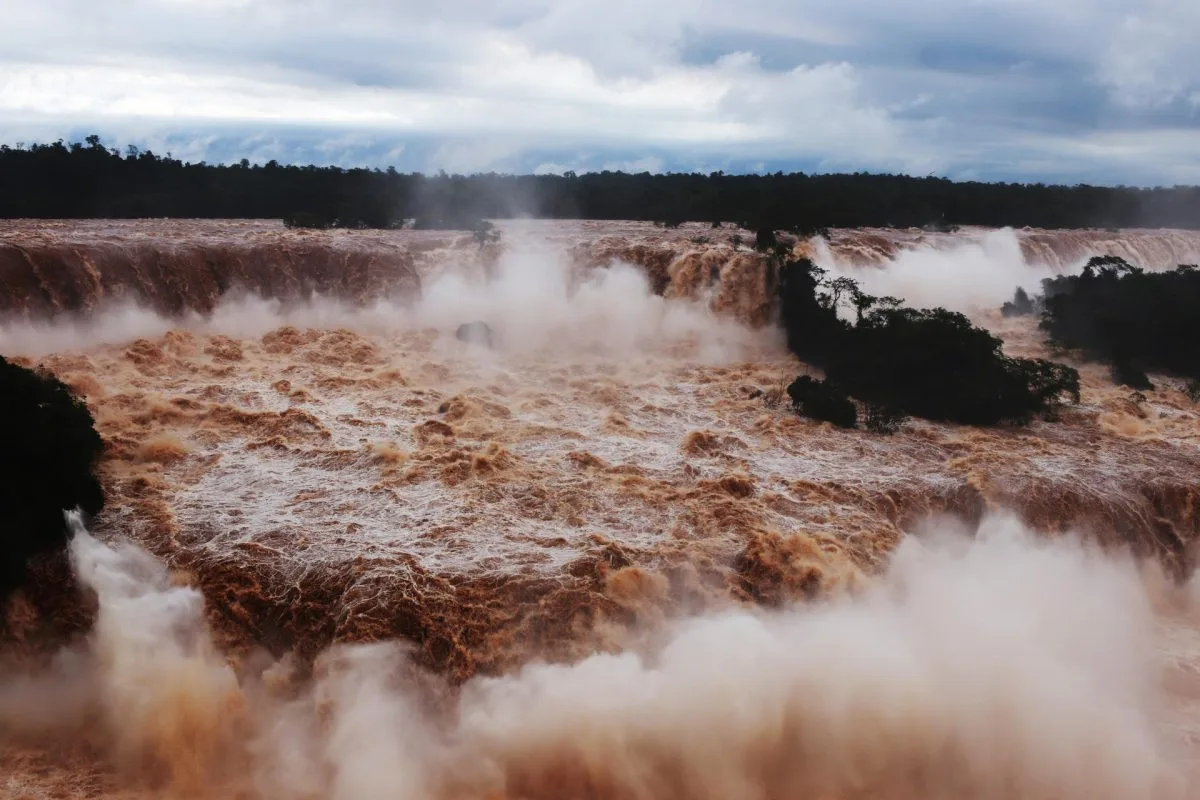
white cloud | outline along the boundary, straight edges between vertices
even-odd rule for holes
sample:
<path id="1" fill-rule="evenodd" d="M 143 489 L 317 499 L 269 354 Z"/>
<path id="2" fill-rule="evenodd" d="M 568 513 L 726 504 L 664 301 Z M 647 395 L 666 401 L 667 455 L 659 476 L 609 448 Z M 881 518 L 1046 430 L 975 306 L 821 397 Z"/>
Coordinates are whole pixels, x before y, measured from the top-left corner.
<path id="1" fill-rule="evenodd" d="M 655 174 L 663 173 L 666 164 L 660 157 L 648 156 L 637 160 L 605 163 L 601 168 L 604 170 L 637 174 L 644 172 Z"/>
<path id="2" fill-rule="evenodd" d="M 327 131 L 305 154 L 329 163 L 406 159 L 425 169 L 588 169 L 616 163 L 654 164 L 658 169 L 731 163 L 793 164 L 801 168 L 878 169 L 988 176 L 1036 164 L 1055 173 L 1058 154 L 1078 145 L 1069 161 L 1072 176 L 1092 169 L 1097 180 L 1170 180 L 1170 163 L 1194 152 L 1183 136 L 1200 126 L 1200 58 L 1189 37 L 1200 28 L 1200 5 L 1170 0 L 890 0 L 807 0 L 802 9 L 789 0 L 751 0 L 735 5 L 715 0 L 446 0 L 440 3 L 380 0 L 43 0 L 0 6 L 0 134 L 30 139 L 85 129 L 141 137 L 138 143 L 185 138 L 187 153 L 202 153 L 217 129 L 260 135 L 252 152 L 286 160 L 297 148 L 292 130 Z"/>
<path id="3" fill-rule="evenodd" d="M 573 171 L 573 168 L 559 163 L 551 162 L 542 162 L 529 171 L 535 175 L 562 175 L 569 171 Z"/>
<path id="4" fill-rule="evenodd" d="M 1133 109 L 1161 108 L 1182 100 L 1195 106 L 1194 99 L 1200 91 L 1200 54 L 1196 47 L 1196 38 L 1200 31 L 1200 5 L 1186 2 L 1149 0 L 1144 7 L 1123 17 L 1113 31 L 1097 76 L 1111 91 L 1115 101 Z"/>

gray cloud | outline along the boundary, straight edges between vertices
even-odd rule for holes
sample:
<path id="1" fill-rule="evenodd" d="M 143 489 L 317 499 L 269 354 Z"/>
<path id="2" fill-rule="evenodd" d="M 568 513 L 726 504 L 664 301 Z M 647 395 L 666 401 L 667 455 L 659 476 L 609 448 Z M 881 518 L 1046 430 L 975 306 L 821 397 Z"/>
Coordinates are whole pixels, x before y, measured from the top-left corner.
<path id="1" fill-rule="evenodd" d="M 1200 54 L 1188 37 L 1200 29 L 1200 5 L 1168 0 L 787 0 L 499 0 L 444 0 L 438 3 L 376 0 L 43 0 L 0 8 L 0 140 L 33 141 L 98 132 L 114 143 L 130 141 L 187 158 L 302 161 L 426 170 L 700 169 L 872 169 L 963 177 L 1152 184 L 1200 180 L 1196 167 L 1200 126 Z"/>

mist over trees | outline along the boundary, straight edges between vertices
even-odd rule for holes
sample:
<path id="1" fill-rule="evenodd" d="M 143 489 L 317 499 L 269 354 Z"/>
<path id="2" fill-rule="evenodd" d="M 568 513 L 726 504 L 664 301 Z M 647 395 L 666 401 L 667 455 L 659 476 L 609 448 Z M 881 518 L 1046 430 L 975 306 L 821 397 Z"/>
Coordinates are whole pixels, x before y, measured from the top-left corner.
<path id="1" fill-rule="evenodd" d="M 419 227 L 473 229 L 478 220 L 520 216 L 661 221 L 735 222 L 751 227 L 806 232 L 828 227 L 892 227 L 972 225 L 1057 228 L 1154 226 L 1200 228 L 1200 186 L 1146 189 L 1004 183 L 956 182 L 941 178 L 859 173 L 823 175 L 632 174 L 606 172 L 578 175 L 419 175 L 380 170 L 306 166 L 193 163 L 135 148 L 110 149 L 95 135 L 82 142 L 0 147 L 0 217 L 71 218 L 191 217 L 284 219 L 306 227 L 389 227 L 404 219 L 416 219 Z"/>
<path id="2" fill-rule="evenodd" d="M 856 419 L 845 408 L 849 397 L 866 404 L 868 427 L 885 432 L 895 429 L 904 416 L 977 425 L 1028 421 L 1038 415 L 1052 416 L 1064 402 L 1079 402 L 1080 386 L 1076 369 L 1041 359 L 1020 359 L 1004 356 L 1000 339 L 972 324 L 964 315 L 941 308 L 919 309 L 904 307 L 898 298 L 867 296 L 851 278 L 832 278 L 808 259 L 789 260 L 778 255 L 780 315 L 790 349 L 799 359 L 824 370 L 825 383 L 802 377 L 788 389 L 795 408 L 803 414 L 853 428 Z"/>
<path id="3" fill-rule="evenodd" d="M 1051 346 L 1065 350 L 1073 350 L 1111 365 L 1114 382 L 1138 389 L 1153 388 L 1145 372 L 1155 369 L 1200 381 L 1200 270 L 1194 265 L 1183 265 L 1167 272 L 1148 272 L 1113 256 L 1092 257 L 1080 275 L 1054 277 L 1043 281 L 1041 326 Z"/>
<path id="4" fill-rule="evenodd" d="M 0 502 L 5 516 L 0 532 L 0 604 L 24 579 L 29 558 L 64 547 L 68 538 L 64 511 L 79 508 L 91 515 L 102 509 L 105 497 L 92 469 L 104 446 L 87 406 L 73 395 L 67 386 L 50 374 L 28 369 L 0 358 Z"/>

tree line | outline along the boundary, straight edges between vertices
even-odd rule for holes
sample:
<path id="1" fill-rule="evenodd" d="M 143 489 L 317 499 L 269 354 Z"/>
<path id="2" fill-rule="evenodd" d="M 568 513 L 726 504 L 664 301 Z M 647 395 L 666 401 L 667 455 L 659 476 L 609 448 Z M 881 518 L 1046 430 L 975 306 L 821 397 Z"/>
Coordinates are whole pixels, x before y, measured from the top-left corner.
<path id="1" fill-rule="evenodd" d="M 1051 348 L 1109 364 L 1114 382 L 1139 390 L 1155 388 L 1146 373 L 1153 370 L 1191 380 L 1189 392 L 1200 398 L 1200 267 L 1184 264 L 1171 271 L 1149 272 L 1112 255 L 1091 258 L 1080 274 L 1056 276 L 1042 280 L 1042 293 L 1034 298 L 1020 290 L 1002 309 L 1007 316 L 1039 315 L 1039 324 Z"/>
<path id="2" fill-rule="evenodd" d="M 521 217 L 644 220 L 674 225 L 686 221 L 741 224 L 752 229 L 810 231 L 834 227 L 948 227 L 967 225 L 1060 228 L 1163 227 L 1200 228 L 1200 187 L 1135 188 L 1017 183 L 954 182 L 945 178 L 866 173 L 737 175 L 721 173 L 630 174 L 619 172 L 553 175 L 428 175 L 376 169 L 284 165 L 273 161 L 260 165 L 191 163 L 147 150 L 109 148 L 94 134 L 82 142 L 0 146 L 0 218 L 137 218 L 142 217 L 283 219 L 308 227 L 393 227 L 413 219 L 419 227 L 473 229 L 479 220 Z"/>

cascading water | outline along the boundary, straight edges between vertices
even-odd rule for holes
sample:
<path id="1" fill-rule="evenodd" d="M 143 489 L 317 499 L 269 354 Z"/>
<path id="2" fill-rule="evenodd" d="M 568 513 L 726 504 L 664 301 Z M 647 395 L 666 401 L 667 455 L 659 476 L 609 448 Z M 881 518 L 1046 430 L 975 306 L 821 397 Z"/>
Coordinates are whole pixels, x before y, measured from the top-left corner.
<path id="1" fill-rule="evenodd" d="M 418 232 L 297 232 L 268 223 L 221 222 L 1 223 L 0 246 L 14 279 L 0 290 L 0 354 L 44 365 L 86 398 L 108 447 L 100 471 L 110 501 L 92 536 L 78 531 L 72 551 L 78 577 L 99 598 L 98 625 L 68 667 L 0 676 L 0 722 L 6 738 L 0 761 L 24 782 L 0 787 L 32 794 L 111 767 L 106 791 L 169 791 L 258 798 L 398 796 L 438 798 L 860 796 L 1180 797 L 1189 775 L 1189 670 L 1200 664 L 1189 595 L 1172 595 L 1127 562 L 1035 538 L 1075 528 L 1090 542 L 1121 544 L 1175 574 L 1188 574 L 1200 518 L 1200 411 L 1173 380 L 1136 402 L 1096 365 L 1082 365 L 1084 402 L 1057 422 L 990 431 L 912 421 L 891 438 L 810 423 L 773 400 L 804 367 L 787 353 L 772 323 L 771 278 L 763 257 L 729 239 L 748 232 L 599 222 L 504 222 L 500 244 L 481 247 L 465 234 Z M 1107 252 L 1101 232 L 969 231 L 957 234 L 834 231 L 828 242 L 802 243 L 820 264 L 860 279 L 868 291 L 970 311 L 1019 355 L 1045 354 L 1031 321 L 1001 319 L 994 309 L 1017 286 Z M 986 522 L 984 542 L 920 547 L 905 536 L 937 513 Z M 1126 251 L 1183 262 L 1200 237 L 1176 232 L 1127 232 Z M 90 746 L 64 767 L 29 738 L 68 728 Z M 48 697 L 64 687 L 62 704 L 40 722 L 21 697 Z M 10 612 L 10 629 L 29 623 L 20 613 L 55 585 L 38 582 Z M 454 335 L 466 323 L 484 322 L 495 335 L 492 348 Z M 1058 254 L 1053 264 L 1029 257 L 1031 241 Z M 158 678 L 187 673 L 179 693 Z M 200 760 L 176 765 L 178 746 Z M 988 517 L 1007 507 L 1021 522 Z"/>

